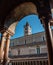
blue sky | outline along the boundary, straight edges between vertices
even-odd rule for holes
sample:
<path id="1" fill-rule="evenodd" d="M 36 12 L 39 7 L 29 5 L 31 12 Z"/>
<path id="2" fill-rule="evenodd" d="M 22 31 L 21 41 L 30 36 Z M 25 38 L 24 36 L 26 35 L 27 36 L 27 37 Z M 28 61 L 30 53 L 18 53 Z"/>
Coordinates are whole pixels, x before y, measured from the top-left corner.
<path id="1" fill-rule="evenodd" d="M 40 22 L 40 21 L 37 15 L 29 15 L 20 20 L 16 27 L 15 34 L 10 38 L 17 38 L 23 36 L 24 36 L 24 26 L 26 23 L 27 21 L 29 23 L 32 29 L 32 34 L 44 31 L 44 29 L 41 23 Z"/>

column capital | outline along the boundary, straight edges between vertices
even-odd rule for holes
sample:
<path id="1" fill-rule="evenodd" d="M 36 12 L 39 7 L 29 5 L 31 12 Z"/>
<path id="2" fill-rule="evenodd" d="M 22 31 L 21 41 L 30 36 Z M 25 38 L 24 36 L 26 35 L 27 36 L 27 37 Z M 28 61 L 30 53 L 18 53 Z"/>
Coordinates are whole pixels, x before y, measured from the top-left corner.
<path id="1" fill-rule="evenodd" d="M 4 27 L 1 31 L 1 35 L 2 33 L 5 37 L 5 34 L 10 34 L 11 36 L 15 34 L 10 30 L 8 28 Z"/>
<path id="2" fill-rule="evenodd" d="M 7 34 L 11 35 L 11 36 L 15 34 L 11 31 L 9 30 L 6 30 Z"/>
<path id="3" fill-rule="evenodd" d="M 7 33 L 6 32 L 2 32 L 2 36 L 5 37 L 6 37 Z"/>
<path id="4" fill-rule="evenodd" d="M 6 37 L 8 38 L 6 39 L 10 39 L 11 35 L 11 34 L 8 33 Z"/>

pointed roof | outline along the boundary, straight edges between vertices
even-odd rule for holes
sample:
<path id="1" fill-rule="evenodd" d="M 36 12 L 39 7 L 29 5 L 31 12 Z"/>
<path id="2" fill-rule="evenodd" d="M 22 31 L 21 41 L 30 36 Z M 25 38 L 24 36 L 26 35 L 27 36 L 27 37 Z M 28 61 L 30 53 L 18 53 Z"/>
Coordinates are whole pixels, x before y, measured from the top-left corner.
<path id="1" fill-rule="evenodd" d="M 29 24 L 30 23 L 26 22 L 26 26 L 29 26 Z"/>
<path id="2" fill-rule="evenodd" d="M 24 27 L 27 26 L 25 27 L 29 26 L 29 24 L 27 21 L 25 25 L 24 26 Z"/>
<path id="3" fill-rule="evenodd" d="M 27 21 L 26 24 L 25 23 L 24 27 L 30 26 L 31 27 Z"/>

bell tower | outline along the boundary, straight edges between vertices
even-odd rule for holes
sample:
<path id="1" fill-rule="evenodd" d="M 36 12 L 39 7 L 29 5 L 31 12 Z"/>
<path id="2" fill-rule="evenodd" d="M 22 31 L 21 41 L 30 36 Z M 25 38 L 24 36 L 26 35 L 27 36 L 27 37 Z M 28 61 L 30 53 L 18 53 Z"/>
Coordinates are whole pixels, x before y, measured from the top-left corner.
<path id="1" fill-rule="evenodd" d="M 27 21 L 25 26 L 24 24 L 24 35 L 26 36 L 27 35 L 31 35 L 32 31 L 31 33 L 31 27 Z"/>

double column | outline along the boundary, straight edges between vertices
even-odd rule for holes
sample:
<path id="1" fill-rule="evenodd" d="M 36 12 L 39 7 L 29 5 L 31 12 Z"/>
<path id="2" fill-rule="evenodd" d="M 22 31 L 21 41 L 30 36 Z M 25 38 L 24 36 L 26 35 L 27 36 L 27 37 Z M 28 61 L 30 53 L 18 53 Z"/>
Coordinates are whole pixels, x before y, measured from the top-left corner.
<path id="1" fill-rule="evenodd" d="M 1 48 L 0 53 L 1 51 L 1 58 L 0 56 L 1 62 L 3 65 L 7 65 L 9 61 L 8 54 L 9 50 L 10 40 L 11 35 L 9 33 L 5 32 L 3 34 L 2 32 L 1 44 Z"/>
<path id="2" fill-rule="evenodd" d="M 4 49 L 6 38 L 7 33 L 5 32 L 3 33 L 2 34 L 1 39 L 1 43 L 0 54 L 0 60 L 2 64 L 3 61 L 4 53 Z"/>
<path id="3" fill-rule="evenodd" d="M 8 63 L 10 59 L 8 57 L 9 48 L 10 42 L 10 37 L 11 37 L 9 33 L 8 33 L 6 37 L 6 41 L 5 45 L 6 43 L 4 53 L 3 65 L 8 65 Z"/>

